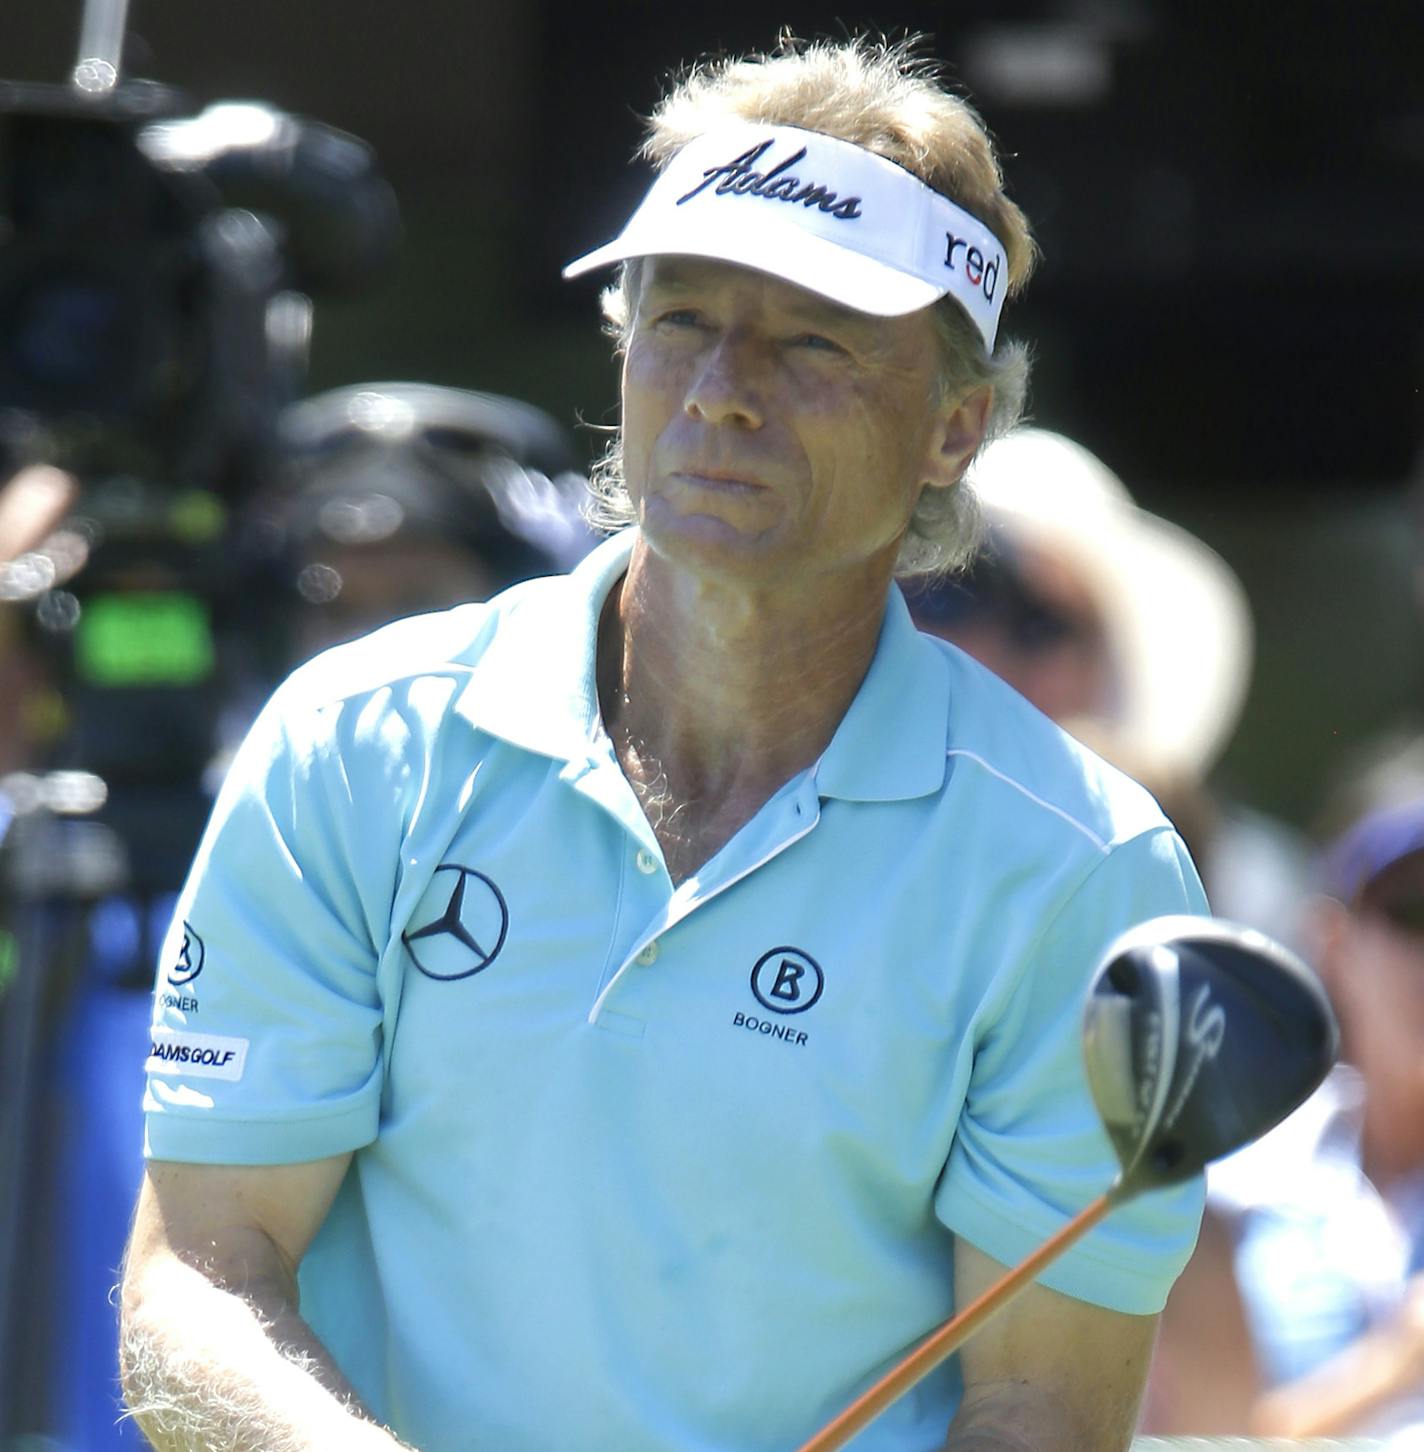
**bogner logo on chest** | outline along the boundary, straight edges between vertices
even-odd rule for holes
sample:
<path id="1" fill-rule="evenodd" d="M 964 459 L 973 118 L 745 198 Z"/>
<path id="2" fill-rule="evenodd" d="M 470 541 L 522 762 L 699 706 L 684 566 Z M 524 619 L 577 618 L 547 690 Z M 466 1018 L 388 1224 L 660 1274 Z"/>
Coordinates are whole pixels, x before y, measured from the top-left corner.
<path id="1" fill-rule="evenodd" d="M 805 1013 L 820 1000 L 825 986 L 824 972 L 814 958 L 803 950 L 790 946 L 780 946 L 767 951 L 756 961 L 750 976 L 751 992 L 759 1005 L 777 1018 L 768 1018 L 754 1012 L 737 1011 L 732 1020 L 733 1027 L 791 1047 L 804 1047 L 809 1041 L 809 1034 L 798 1021 L 790 1022 L 791 1016 Z"/>
<path id="2" fill-rule="evenodd" d="M 506 941 L 509 927 L 508 907 L 500 889 L 487 874 L 462 864 L 448 862 L 440 865 L 401 938 L 416 968 L 429 979 L 446 982 L 467 978 L 484 970 L 496 960 Z"/>

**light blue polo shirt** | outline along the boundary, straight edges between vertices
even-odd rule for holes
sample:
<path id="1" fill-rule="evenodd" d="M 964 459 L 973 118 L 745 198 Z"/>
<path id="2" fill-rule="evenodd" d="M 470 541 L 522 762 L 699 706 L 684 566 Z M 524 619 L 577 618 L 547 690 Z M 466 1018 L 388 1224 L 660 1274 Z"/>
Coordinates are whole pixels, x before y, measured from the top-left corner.
<path id="1" fill-rule="evenodd" d="M 1085 986 L 1106 944 L 1125 927 L 1158 914 L 1207 910 L 1187 852 L 1146 793 L 1084 750 L 963 653 L 918 633 L 893 589 L 873 666 L 818 764 L 789 781 L 698 875 L 674 889 L 656 841 L 599 725 L 593 664 L 600 608 L 633 547 L 628 534 L 599 547 L 572 575 L 521 585 L 492 602 L 397 624 L 304 666 L 276 693 L 236 758 L 197 856 L 160 964 L 147 1107 L 147 1152 L 161 1159 L 238 1163 L 290 1162 L 356 1150 L 351 1173 L 301 1270 L 302 1310 L 373 1410 L 424 1452 L 496 1448 L 503 1452 L 788 1452 L 953 1310 L 953 1235 L 1012 1264 L 1108 1187 L 1116 1167 L 1087 1095 L 1078 1032 Z M 1118 1212 L 1043 1275 L 1058 1291 L 1127 1312 L 1155 1312 L 1193 1245 L 1201 1198 L 1198 1186 L 1144 1197 Z M 854 1442 L 860 1452 L 926 1452 L 940 1445 L 959 1392 L 952 1365 L 925 1381 Z"/>

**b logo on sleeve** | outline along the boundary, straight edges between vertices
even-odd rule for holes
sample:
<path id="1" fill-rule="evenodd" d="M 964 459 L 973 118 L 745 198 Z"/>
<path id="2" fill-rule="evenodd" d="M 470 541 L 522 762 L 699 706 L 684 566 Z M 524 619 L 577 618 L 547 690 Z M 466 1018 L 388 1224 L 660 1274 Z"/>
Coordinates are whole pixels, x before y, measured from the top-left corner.
<path id="1" fill-rule="evenodd" d="M 145 1068 L 147 1073 L 171 1075 L 187 1078 L 198 1077 L 219 1079 L 235 1082 L 242 1079 L 249 1040 L 245 1039 L 184 1031 L 159 1025 L 151 1030 L 151 1049 Z"/>
<path id="2" fill-rule="evenodd" d="M 183 935 L 175 960 L 167 969 L 167 980 L 174 985 L 185 985 L 197 978 L 202 971 L 205 961 L 205 944 L 191 924 L 184 920 L 181 924 Z"/>

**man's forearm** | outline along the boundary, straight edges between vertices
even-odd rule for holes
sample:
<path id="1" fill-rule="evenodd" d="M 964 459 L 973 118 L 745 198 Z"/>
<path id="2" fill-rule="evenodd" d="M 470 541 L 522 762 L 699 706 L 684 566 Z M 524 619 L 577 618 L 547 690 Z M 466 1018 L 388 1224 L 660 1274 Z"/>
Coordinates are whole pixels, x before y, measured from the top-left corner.
<path id="1" fill-rule="evenodd" d="M 982 1426 L 977 1429 L 954 1430 L 945 1445 L 944 1452 L 1041 1452 L 1041 1448 L 1017 1435 L 1005 1431 Z"/>
<path id="2" fill-rule="evenodd" d="M 965 1395 L 950 1426 L 943 1452 L 1046 1452 L 1128 1452 L 1136 1410 L 1124 1407 L 1095 1428 L 1083 1426 L 1065 1399 L 1025 1382 L 1001 1382 L 971 1389 Z"/>
<path id="3" fill-rule="evenodd" d="M 1009 1408 L 1007 1403 L 996 1407 L 996 1397 L 987 1406 L 981 1402 L 975 1409 L 961 1405 L 960 1411 L 953 1420 L 943 1452 L 1041 1452 L 1045 1446 L 1058 1446 L 1057 1441 L 1047 1442 L 1036 1438 L 1024 1424 L 1023 1414 L 1016 1411 L 1011 1422 L 1006 1420 Z"/>
<path id="4" fill-rule="evenodd" d="M 275 1288 L 245 1287 L 242 1296 L 222 1288 L 193 1268 L 174 1260 L 146 1272 L 141 1286 L 125 1285 L 121 1362 L 125 1398 L 132 1416 L 158 1452 L 205 1452 L 212 1447 L 237 1452 L 397 1452 L 403 1445 L 369 1416 L 323 1346 Z"/>

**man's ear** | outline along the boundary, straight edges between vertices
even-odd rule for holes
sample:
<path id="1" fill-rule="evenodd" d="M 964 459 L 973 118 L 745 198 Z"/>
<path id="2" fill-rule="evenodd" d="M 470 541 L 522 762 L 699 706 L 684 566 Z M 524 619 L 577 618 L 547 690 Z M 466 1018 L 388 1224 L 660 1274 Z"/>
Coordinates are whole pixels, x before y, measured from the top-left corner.
<path id="1" fill-rule="evenodd" d="M 984 437 L 993 401 L 993 389 L 987 385 L 973 389 L 956 403 L 947 403 L 942 406 L 932 435 L 925 480 L 927 487 L 946 488 L 958 483 Z"/>

